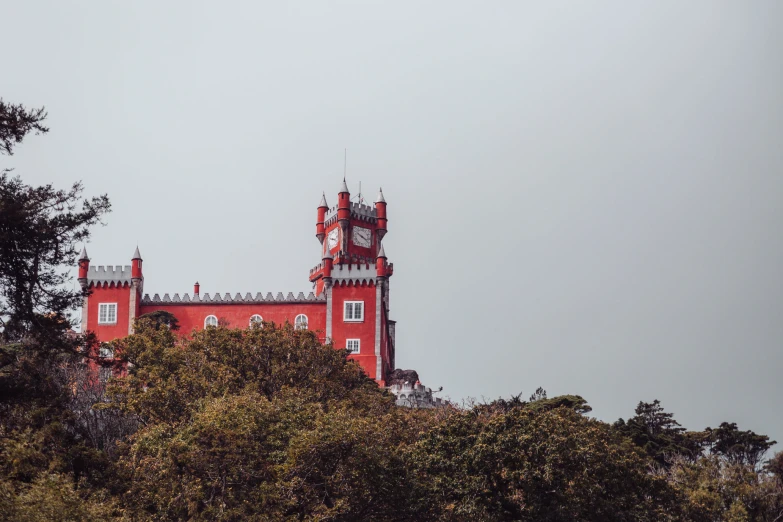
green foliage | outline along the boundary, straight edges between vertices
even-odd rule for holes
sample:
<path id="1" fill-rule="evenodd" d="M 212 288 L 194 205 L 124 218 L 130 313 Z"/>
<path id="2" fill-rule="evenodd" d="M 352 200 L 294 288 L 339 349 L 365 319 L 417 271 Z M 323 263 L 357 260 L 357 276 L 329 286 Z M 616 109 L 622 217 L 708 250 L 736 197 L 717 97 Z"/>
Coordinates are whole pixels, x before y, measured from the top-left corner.
<path id="1" fill-rule="evenodd" d="M 178 319 L 171 313 L 163 310 L 158 310 L 139 316 L 136 321 L 148 319 L 152 322 L 147 324 L 147 328 L 161 328 L 165 327 L 173 331 L 179 330 L 180 328 Z"/>
<path id="2" fill-rule="evenodd" d="M 666 413 L 657 399 L 651 403 L 639 402 L 635 410 L 636 415 L 626 421 L 620 419 L 612 425 L 618 432 L 627 437 L 643 450 L 660 465 L 667 466 L 671 459 L 677 456 L 694 459 L 702 453 L 703 437 L 696 433 L 686 432 L 674 418 L 672 413 Z"/>
<path id="3" fill-rule="evenodd" d="M 38 134 L 48 132 L 49 129 L 43 125 L 43 121 L 48 116 L 44 108 L 34 109 L 26 109 L 22 104 L 12 104 L 5 102 L 0 98 L 0 154 L 12 155 L 14 146 L 20 144 L 23 140 L 25 136 L 31 132 Z"/>
<path id="4" fill-rule="evenodd" d="M 118 518 L 121 514 L 113 500 L 101 491 L 93 492 L 83 489 L 76 489 L 71 478 L 57 473 L 47 473 L 41 475 L 32 483 L 17 489 L 18 485 L 10 482 L 0 481 L 0 520 L 19 522 L 63 522 L 97 520 L 107 520 L 111 518 Z"/>
<path id="5" fill-rule="evenodd" d="M 89 228 L 97 223 L 111 207 L 106 195 L 89 199 L 82 199 L 83 187 L 77 182 L 68 190 L 59 190 L 50 185 L 35 187 L 27 185 L 18 177 L 12 178 L 4 171 L 0 176 L 0 327 L 5 342 L 19 341 L 30 337 L 47 335 L 58 322 L 63 323 L 66 312 L 80 305 L 82 296 L 81 290 L 72 290 L 67 283 L 71 280 L 67 270 L 76 263 L 75 244 L 85 241 L 89 236 Z"/>
<path id="6" fill-rule="evenodd" d="M 133 365 L 129 375 L 110 383 L 111 407 L 139 417 L 144 425 L 130 440 L 116 466 L 128 485 L 127 506 L 166 519 L 241 520 L 263 511 L 268 519 L 319 513 L 326 517 L 367 515 L 390 507 L 394 495 L 373 494 L 373 483 L 383 492 L 405 466 L 393 451 L 404 431 L 388 430 L 388 425 L 404 426 L 404 413 L 393 405 L 393 399 L 364 374 L 357 364 L 346 359 L 346 352 L 322 345 L 314 332 L 271 324 L 240 330 L 221 327 L 207 329 L 181 341 L 149 316 L 137 320 L 135 334 L 115 343 L 116 352 Z"/>
<path id="7" fill-rule="evenodd" d="M 783 484 L 783 452 L 777 452 L 766 464 L 765 469 L 774 476 Z"/>
<path id="8" fill-rule="evenodd" d="M 680 458 L 674 460 L 667 474 L 668 481 L 681 494 L 685 520 L 699 522 L 726 521 L 776 521 L 783 520 L 783 486 L 771 476 L 758 473 L 753 467 L 746 464 L 730 463 L 716 455 L 692 461 Z"/>
<path id="9" fill-rule="evenodd" d="M 644 456 L 625 440 L 614 434 L 606 424 L 585 418 L 568 407 L 537 411 L 519 408 L 507 410 L 455 412 L 424 435 L 411 449 L 411 460 L 422 482 L 423 493 L 418 502 L 428 509 L 427 519 L 450 520 L 528 520 L 532 521 L 581 520 L 664 520 L 675 512 L 674 494 L 665 481 L 647 474 Z"/>
<path id="10" fill-rule="evenodd" d="M 754 468 L 758 466 L 766 453 L 777 441 L 770 441 L 769 436 L 757 434 L 749 430 L 745 431 L 739 430 L 736 423 L 723 422 L 717 429 L 706 428 L 711 453 L 722 457 L 732 464 L 748 465 Z"/>

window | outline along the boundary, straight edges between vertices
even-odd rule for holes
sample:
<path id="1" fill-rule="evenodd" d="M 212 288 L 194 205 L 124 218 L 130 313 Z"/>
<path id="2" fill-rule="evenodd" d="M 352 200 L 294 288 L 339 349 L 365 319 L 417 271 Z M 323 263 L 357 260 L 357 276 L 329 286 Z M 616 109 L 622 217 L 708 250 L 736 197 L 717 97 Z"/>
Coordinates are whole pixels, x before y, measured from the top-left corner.
<path id="1" fill-rule="evenodd" d="M 205 318 L 204 325 L 205 330 L 208 326 L 212 326 L 217 327 L 218 323 L 218 321 L 217 317 L 213 315 L 210 315 Z"/>
<path id="2" fill-rule="evenodd" d="M 252 326 L 257 323 L 260 327 L 263 320 L 262 316 L 258 315 L 259 314 L 255 314 L 251 316 L 249 325 Z"/>
<path id="3" fill-rule="evenodd" d="M 99 311 L 98 324 L 116 324 L 117 320 L 117 303 L 99 303 Z"/>
<path id="4" fill-rule="evenodd" d="M 308 328 L 308 320 L 307 316 L 303 314 L 300 314 L 296 316 L 295 321 L 295 329 L 299 330 L 303 330 Z"/>
<path id="5" fill-rule="evenodd" d="M 113 373 L 111 366 L 101 366 L 99 369 L 99 381 L 104 384 L 111 378 Z"/>
<path id="6" fill-rule="evenodd" d="M 344 304 L 344 321 L 363 321 L 364 317 L 363 310 L 363 301 L 346 301 Z"/>
<path id="7" fill-rule="evenodd" d="M 110 345 L 106 344 L 104 344 L 100 346 L 99 351 L 99 357 L 102 358 L 113 358 L 114 356 L 114 352 Z"/>
<path id="8" fill-rule="evenodd" d="M 359 353 L 360 351 L 360 340 L 358 339 L 347 339 L 346 342 L 346 346 L 347 350 L 351 353 Z"/>

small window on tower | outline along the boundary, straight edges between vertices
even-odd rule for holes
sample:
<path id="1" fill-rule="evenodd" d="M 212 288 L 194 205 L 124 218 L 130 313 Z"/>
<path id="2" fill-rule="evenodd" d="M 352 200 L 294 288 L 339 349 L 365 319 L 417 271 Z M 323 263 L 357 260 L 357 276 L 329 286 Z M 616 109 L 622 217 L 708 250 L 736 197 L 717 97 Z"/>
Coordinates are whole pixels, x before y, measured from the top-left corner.
<path id="1" fill-rule="evenodd" d="M 218 321 L 217 317 L 213 315 L 210 315 L 205 318 L 204 326 L 205 330 L 208 326 L 218 327 Z"/>
<path id="2" fill-rule="evenodd" d="M 344 304 L 344 321 L 349 322 L 359 322 L 363 321 L 364 317 L 363 310 L 364 312 L 363 301 L 346 301 Z"/>
<path id="3" fill-rule="evenodd" d="M 258 315 L 259 314 L 255 314 L 251 316 L 250 321 L 250 326 L 257 325 L 260 327 L 262 326 L 262 322 L 263 322 L 262 316 Z"/>
<path id="4" fill-rule="evenodd" d="M 303 314 L 300 314 L 296 316 L 295 321 L 295 329 L 300 330 L 306 330 L 308 327 L 308 320 L 307 316 Z"/>
<path id="5" fill-rule="evenodd" d="M 346 342 L 346 347 L 349 352 L 353 354 L 356 354 L 360 352 L 360 340 L 358 339 L 347 339 Z"/>
<path id="6" fill-rule="evenodd" d="M 98 324 L 116 324 L 117 320 L 117 303 L 99 303 L 99 311 Z"/>

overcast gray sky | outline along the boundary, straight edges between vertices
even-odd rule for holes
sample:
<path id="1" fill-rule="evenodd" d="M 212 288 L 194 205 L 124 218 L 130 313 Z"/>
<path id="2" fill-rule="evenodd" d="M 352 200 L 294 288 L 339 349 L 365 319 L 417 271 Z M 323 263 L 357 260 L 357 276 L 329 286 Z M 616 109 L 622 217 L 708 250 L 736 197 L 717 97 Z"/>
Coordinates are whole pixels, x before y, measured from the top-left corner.
<path id="1" fill-rule="evenodd" d="M 588 399 L 597 417 L 609 421 L 632 415 L 637 401 L 658 399 L 688 428 L 699 429 L 728 420 L 783 441 L 783 57 L 783 1 L 547 2 L 50 2 L 0 0 L 0 17 L 5 51 L 0 69 L 0 93 L 7 101 L 48 108 L 50 134 L 27 139 L 14 156 L 0 159 L 31 183 L 83 181 L 88 194 L 108 193 L 115 209 L 87 246 L 94 264 L 128 264 L 137 242 L 145 261 L 145 291 L 187 293 L 198 279 L 204 292 L 309 291 L 308 272 L 320 259 L 313 226 L 322 189 L 334 204 L 348 147 L 348 185 L 373 197 L 383 185 L 390 218 L 385 248 L 396 269 L 391 282 L 391 311 L 397 321 L 397 367 L 416 369 L 424 382 L 454 399 L 507 396 L 544 386 L 550 395 L 576 393 Z"/>

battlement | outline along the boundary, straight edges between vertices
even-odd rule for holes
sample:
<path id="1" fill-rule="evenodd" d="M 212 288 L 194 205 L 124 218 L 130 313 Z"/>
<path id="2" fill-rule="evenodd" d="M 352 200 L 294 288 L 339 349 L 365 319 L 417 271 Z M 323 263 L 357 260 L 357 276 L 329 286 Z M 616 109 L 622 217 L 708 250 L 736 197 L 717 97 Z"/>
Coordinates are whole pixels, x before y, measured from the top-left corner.
<path id="1" fill-rule="evenodd" d="M 374 206 L 368 205 L 362 203 L 350 202 L 350 214 L 351 218 L 370 223 L 377 223 L 377 212 Z M 328 227 L 337 221 L 337 206 L 333 206 L 326 211 L 324 221 L 325 226 Z"/>
<path id="2" fill-rule="evenodd" d="M 132 279 L 132 269 L 130 265 L 125 266 L 90 266 L 87 275 L 87 280 L 88 284 L 131 283 Z"/>
<path id="3" fill-rule="evenodd" d="M 377 218 L 377 214 L 376 210 L 374 206 L 366 205 L 362 203 L 351 203 L 350 209 L 351 211 L 351 217 L 361 220 L 370 222 L 375 223 Z"/>
<path id="4" fill-rule="evenodd" d="M 254 296 L 247 292 L 244 297 L 239 292 L 232 297 L 230 293 L 226 293 L 223 297 L 217 292 L 212 298 L 208 292 L 202 295 L 194 294 L 192 297 L 186 293 L 181 297 L 177 292 L 171 298 L 168 293 L 164 294 L 162 298 L 156 293 L 151 299 L 149 294 L 145 294 L 141 302 L 142 305 L 157 304 L 173 304 L 177 305 L 182 304 L 248 304 L 271 303 L 303 303 L 324 302 L 326 297 L 322 296 L 316 297 L 312 291 L 306 296 L 302 291 L 295 297 L 293 292 L 289 292 L 286 297 L 281 291 L 275 297 L 270 291 L 265 296 L 259 292 Z"/>
<path id="5" fill-rule="evenodd" d="M 363 284 L 368 285 L 375 284 L 377 273 L 375 262 L 366 257 L 358 255 L 351 255 L 352 262 L 338 263 L 334 264 L 331 272 L 331 276 L 334 281 L 335 285 L 339 285 L 344 286 L 352 284 Z M 324 264 L 320 263 L 310 270 L 310 280 L 314 281 L 323 275 Z M 392 264 L 388 264 L 390 269 Z"/>

